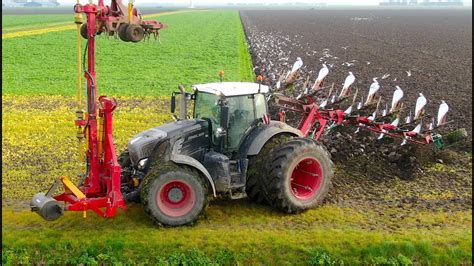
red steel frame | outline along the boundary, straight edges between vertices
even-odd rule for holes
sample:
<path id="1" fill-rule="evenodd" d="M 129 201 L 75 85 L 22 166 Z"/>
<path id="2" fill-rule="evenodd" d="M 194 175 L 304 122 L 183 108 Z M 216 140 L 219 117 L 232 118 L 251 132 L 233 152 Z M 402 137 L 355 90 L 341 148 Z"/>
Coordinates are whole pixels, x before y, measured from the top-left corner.
<path id="1" fill-rule="evenodd" d="M 388 123 L 376 123 L 364 116 L 358 116 L 351 120 L 341 109 L 329 110 L 319 110 L 318 106 L 311 96 L 306 96 L 301 100 L 296 100 L 282 96 L 279 96 L 277 102 L 280 107 L 285 109 L 303 114 L 298 127 L 302 132 L 305 137 L 310 136 L 316 140 L 319 140 L 329 122 L 333 122 L 336 125 L 353 125 L 365 130 L 366 130 L 376 133 L 382 133 L 390 137 L 405 139 L 406 141 L 421 145 L 425 145 L 434 141 L 430 134 L 421 135 L 413 131 L 404 131 L 398 130 L 398 127 Z M 280 120 L 284 122 L 285 115 L 280 112 Z"/>
<path id="2" fill-rule="evenodd" d="M 87 21 L 98 27 L 95 29 L 100 31 L 105 30 L 110 33 L 116 31 L 117 26 L 123 23 L 139 24 L 146 28 L 148 32 L 152 33 L 153 32 L 158 33 L 158 30 L 166 27 L 166 25 L 154 20 L 142 20 L 141 16 L 138 12 L 136 8 L 132 8 L 131 14 L 128 13 L 128 8 L 123 4 L 121 0 L 111 0 L 111 7 L 104 5 L 104 0 L 99 0 L 96 8 L 97 10 L 94 21 Z M 75 12 L 87 12 L 82 10 L 83 6 L 79 5 L 75 5 Z"/>
<path id="3" fill-rule="evenodd" d="M 97 103 L 96 99 L 97 91 L 97 85 L 95 69 L 95 39 L 96 29 L 95 25 L 99 8 L 94 4 L 88 4 L 83 6 L 79 5 L 75 6 L 75 13 L 85 13 L 87 16 L 87 32 L 88 36 L 87 47 L 87 70 L 85 76 L 87 83 L 87 116 L 85 120 L 76 120 L 76 126 L 85 126 L 85 132 L 88 145 L 86 153 L 87 163 L 87 171 L 85 181 L 79 188 L 87 198 L 80 199 L 70 192 L 66 192 L 54 197 L 57 201 L 63 201 L 69 203 L 66 208 L 68 211 L 83 211 L 92 210 L 103 217 L 113 217 L 118 208 L 127 209 L 121 191 L 121 168 L 118 162 L 113 142 L 112 129 L 112 120 L 113 112 L 117 105 L 115 100 L 102 95 L 98 99 L 100 107 L 97 113 Z M 103 134 L 97 133 L 99 129 L 103 131 Z M 97 135 L 103 135 L 102 139 Z"/>

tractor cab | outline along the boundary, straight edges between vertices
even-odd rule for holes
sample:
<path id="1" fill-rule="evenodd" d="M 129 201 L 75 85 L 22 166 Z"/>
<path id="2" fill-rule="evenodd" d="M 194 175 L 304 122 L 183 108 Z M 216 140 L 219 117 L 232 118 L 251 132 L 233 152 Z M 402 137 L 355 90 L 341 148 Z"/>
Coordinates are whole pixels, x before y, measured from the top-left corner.
<path id="1" fill-rule="evenodd" d="M 218 83 L 199 84 L 193 86 L 194 94 L 182 94 L 180 101 L 184 103 L 181 107 L 182 118 L 185 118 L 187 100 L 194 100 L 194 104 L 193 119 L 200 119 L 208 121 L 211 133 L 211 145 L 216 150 L 226 153 L 230 153 L 238 150 L 241 142 L 249 129 L 268 113 L 266 104 L 265 95 L 269 90 L 268 86 L 262 85 L 257 83 L 243 82 L 216 82 Z M 172 112 L 174 112 L 175 101 L 173 94 L 172 101 Z"/>

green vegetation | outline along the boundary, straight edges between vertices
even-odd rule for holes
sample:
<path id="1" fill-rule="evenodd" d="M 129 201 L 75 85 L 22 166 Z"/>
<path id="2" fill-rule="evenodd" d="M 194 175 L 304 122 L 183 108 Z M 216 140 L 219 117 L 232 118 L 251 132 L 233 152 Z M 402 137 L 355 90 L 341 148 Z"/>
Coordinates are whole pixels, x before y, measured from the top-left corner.
<path id="1" fill-rule="evenodd" d="M 2 125 L 3 129 L 2 144 L 2 199 L 28 199 L 38 191 L 44 191 L 58 176 L 66 175 L 74 179 L 83 169 L 83 164 L 78 159 L 78 147 L 74 124 L 74 97 L 52 96 L 10 96 L 2 96 Z M 125 148 L 127 142 L 136 134 L 144 130 L 170 121 L 168 98 L 143 97 L 139 99 L 126 97 L 117 97 L 119 105 L 114 115 L 114 133 L 116 148 L 119 152 Z"/>
<path id="2" fill-rule="evenodd" d="M 19 264 L 22 259 L 32 262 L 68 263 L 75 264 L 89 262 L 116 262 L 169 263 L 173 265 L 183 262 L 190 264 L 201 262 L 257 264 L 292 264 L 329 265 L 333 263 L 350 265 L 362 263 L 376 265 L 408 265 L 415 263 L 439 265 L 469 263 L 472 259 L 471 212 L 453 212 L 453 218 L 447 217 L 434 231 L 418 225 L 429 222 L 431 214 L 421 215 L 417 221 L 392 218 L 403 226 L 395 231 L 382 228 L 373 231 L 365 225 L 371 221 L 381 222 L 385 219 L 369 211 L 357 210 L 329 205 L 297 215 L 284 215 L 265 207 L 241 201 L 213 201 L 207 213 L 196 225 L 176 228 L 157 228 L 144 213 L 140 205 L 131 205 L 128 211 L 119 213 L 114 219 L 103 219 L 92 213 L 84 220 L 81 213 L 67 213 L 59 221 L 45 222 L 36 214 L 26 211 L 17 212 L 7 209 L 2 212 L 3 262 L 11 261 Z"/>
<path id="3" fill-rule="evenodd" d="M 60 23 L 64 24 L 69 22 L 73 23 L 74 19 L 74 15 L 71 11 L 71 14 L 65 15 L 67 14 L 53 15 L 2 15 L 2 32 L 27 28 L 48 26 Z"/>
<path id="4" fill-rule="evenodd" d="M 33 264 L 115 264 L 206 265 L 266 264 L 349 265 L 357 264 L 378 265 L 407 265 L 416 264 L 447 265 L 472 264 L 472 210 L 451 210 L 401 209 L 394 205 L 377 207 L 370 205 L 328 203 L 317 209 L 297 215 L 284 215 L 267 207 L 250 203 L 246 200 L 232 201 L 213 201 L 204 217 L 193 226 L 165 228 L 152 224 L 140 205 L 131 204 L 126 212 L 120 212 L 114 219 L 103 219 L 90 211 L 84 220 L 81 213 L 68 213 L 57 221 L 47 222 L 27 210 L 27 203 L 33 194 L 48 188 L 54 179 L 61 175 L 67 175 L 74 179 L 84 166 L 77 159 L 77 143 L 74 126 L 75 62 L 75 31 L 65 31 L 3 40 L 2 83 L 2 207 L 2 265 Z M 168 109 L 168 96 L 179 84 L 190 85 L 218 80 L 217 71 L 225 69 L 226 80 L 249 81 L 253 79 L 252 66 L 238 15 L 235 11 L 199 11 L 166 15 L 158 18 L 171 26 L 162 32 L 161 43 L 125 43 L 112 39 L 98 39 L 97 65 L 99 93 L 117 97 L 119 105 L 114 116 L 114 134 L 117 150 L 121 151 L 132 136 L 143 130 L 171 120 Z M 69 15 L 53 16 L 22 16 L 22 21 L 9 15 L 2 25 L 13 32 L 34 21 L 41 25 L 67 22 L 73 18 Z M 458 194 L 445 191 L 444 187 L 419 196 L 425 201 L 454 200 Z M 459 173 L 447 165 L 434 164 L 426 173 L 436 175 L 468 175 L 466 171 Z M 335 178 L 355 179 L 359 172 L 339 170 Z M 379 184 L 400 191 L 399 187 L 409 186 L 405 180 Z M 387 195 L 379 201 L 392 200 L 396 192 Z M 407 190 L 402 196 L 410 196 L 411 190 Z M 470 198 L 463 191 L 462 198 Z"/>
<path id="5" fill-rule="evenodd" d="M 163 22 L 169 24 L 169 28 L 163 30 L 161 36 L 161 44 L 155 41 L 135 43 L 127 43 L 111 38 L 99 38 L 97 42 L 97 67 L 99 92 L 111 96 L 152 96 L 167 95 L 181 84 L 188 86 L 194 84 L 218 81 L 218 70 L 225 70 L 225 79 L 235 81 L 253 81 L 250 58 L 247 51 L 238 12 L 234 11 L 199 11 L 166 15 L 157 18 Z M 2 71 L 3 77 L 2 82 L 3 94 L 54 95 L 75 95 L 76 51 L 76 36 L 74 30 L 64 31 L 2 40 Z"/>

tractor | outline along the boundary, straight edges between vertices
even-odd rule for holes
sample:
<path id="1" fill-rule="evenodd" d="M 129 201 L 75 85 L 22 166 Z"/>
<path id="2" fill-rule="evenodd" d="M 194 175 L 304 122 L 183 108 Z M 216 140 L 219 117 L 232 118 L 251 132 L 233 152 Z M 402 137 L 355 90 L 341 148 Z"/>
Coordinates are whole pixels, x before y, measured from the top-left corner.
<path id="1" fill-rule="evenodd" d="M 288 213 L 296 213 L 313 207 L 322 201 L 328 190 L 332 175 L 331 162 L 328 152 L 314 140 L 302 138 L 303 132 L 280 121 L 270 121 L 266 99 L 270 88 L 259 83 L 223 82 L 223 70 L 220 74 L 222 82 L 194 85 L 194 93 L 187 93 L 182 85 L 171 97 L 171 110 L 174 115 L 178 97 L 180 115 L 175 117 L 177 121 L 156 127 L 139 134 L 130 141 L 125 152 L 117 157 L 113 139 L 113 113 L 117 106 L 116 99 L 105 96 L 98 96 L 95 67 L 95 37 L 105 31 L 113 35 L 124 21 L 129 20 L 129 27 L 141 27 L 140 32 L 149 29 L 148 25 L 158 25 L 155 32 L 166 27 L 160 21 L 144 22 L 135 16 L 133 5 L 129 4 L 127 17 L 119 0 L 112 0 L 111 7 L 106 6 L 99 0 L 99 4 L 89 3 L 83 6 L 78 2 L 75 6 L 78 49 L 78 79 L 76 84 L 78 92 L 78 108 L 75 122 L 79 144 L 86 142 L 85 149 L 79 148 L 79 154 L 83 156 L 86 167 L 85 173 L 79 174 L 80 180 L 78 186 L 65 176 L 58 177 L 46 193 L 36 193 L 31 202 L 31 209 L 47 220 L 54 220 L 60 217 L 65 210 L 82 212 L 85 218 L 89 209 L 106 218 L 114 217 L 118 209 L 127 209 L 126 201 L 140 201 L 151 218 L 157 223 L 174 226 L 182 225 L 194 222 L 206 208 L 210 196 L 225 195 L 233 199 L 248 196 L 258 202 L 266 201 L 272 205 Z M 81 37 L 86 37 L 87 66 L 81 63 Z M 86 110 L 81 110 L 82 74 L 86 80 Z M 187 116 L 187 104 L 194 100 L 194 114 L 192 119 Z M 65 187 L 63 193 L 55 195 L 56 190 L 61 186 Z M 82 13 L 86 14 L 86 23 L 82 24 Z M 64 202 L 65 206 L 60 206 L 59 202 Z M 121 12 L 112 12 L 118 8 Z"/>
<path id="2" fill-rule="evenodd" d="M 205 84 L 193 85 L 194 93 L 187 93 L 183 87 L 171 96 L 171 113 L 175 112 L 177 94 L 179 97 L 180 116 L 175 121 L 141 132 L 130 140 L 127 150 L 118 158 L 122 168 L 122 190 L 126 200 L 142 202 L 146 211 L 155 222 L 168 225 L 182 225 L 195 221 L 205 209 L 210 195 L 221 195 L 235 200 L 248 196 L 256 202 L 265 202 L 287 213 L 296 213 L 317 206 L 327 193 L 331 182 L 332 172 L 332 165 L 329 153 L 322 145 L 308 138 L 302 138 L 302 132 L 282 122 L 269 120 L 266 99 L 269 88 L 258 83 L 236 82 L 217 82 Z M 193 118 L 187 118 L 187 105 L 190 100 L 194 102 Z"/>

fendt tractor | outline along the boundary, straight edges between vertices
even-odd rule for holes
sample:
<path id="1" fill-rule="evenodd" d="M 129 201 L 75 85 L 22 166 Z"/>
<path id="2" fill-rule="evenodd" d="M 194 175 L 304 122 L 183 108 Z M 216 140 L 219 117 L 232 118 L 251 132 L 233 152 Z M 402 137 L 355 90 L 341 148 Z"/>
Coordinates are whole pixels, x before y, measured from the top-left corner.
<path id="1" fill-rule="evenodd" d="M 328 190 L 332 173 L 331 163 L 328 152 L 313 140 L 304 137 L 301 131 L 282 122 L 269 120 L 266 98 L 269 88 L 259 83 L 221 82 L 213 83 L 193 86 L 194 93 L 187 93 L 181 85 L 180 92 L 172 94 L 171 107 L 173 114 L 178 98 L 180 115 L 175 122 L 162 125 L 143 132 L 132 138 L 123 154 L 116 156 L 112 135 L 112 114 L 117 105 L 115 99 L 104 96 L 97 97 L 95 70 L 95 36 L 100 33 L 114 35 L 118 29 L 117 25 L 106 27 L 108 21 L 129 21 L 127 25 L 121 27 L 134 28 L 149 25 L 167 26 L 158 22 L 144 24 L 139 20 L 125 17 L 135 12 L 120 12 L 121 19 L 111 18 L 115 13 L 101 1 L 97 4 L 75 5 L 76 19 L 78 26 L 78 51 L 80 51 L 80 36 L 87 37 L 87 69 L 82 70 L 87 81 L 87 112 L 78 111 L 76 122 L 79 138 L 86 140 L 86 170 L 77 186 L 67 177 L 59 177 L 46 193 L 38 193 L 32 199 L 31 208 L 47 220 L 54 220 L 60 217 L 64 210 L 86 212 L 91 210 L 104 217 L 114 217 L 118 208 L 126 209 L 126 201 L 142 202 L 145 210 L 154 221 L 166 225 L 182 225 L 194 222 L 206 208 L 210 196 L 225 195 L 235 200 L 248 196 L 258 201 L 266 200 L 286 212 L 295 213 L 314 207 L 323 199 Z M 194 101 L 194 118 L 187 118 L 187 105 L 188 101 Z M 80 13 L 87 14 L 87 22 L 81 27 Z M 66 191 L 58 195 L 53 194 L 61 184 Z M 271 143 L 278 143 L 277 139 L 281 144 L 269 154 Z M 270 165 L 264 168 L 264 161 L 268 161 Z M 114 7 L 120 0 L 113 0 Z M 134 10 L 130 2 L 128 10 Z M 67 203 L 61 207 L 60 201 Z M 81 82 L 79 78 L 78 90 Z"/>
<path id="2" fill-rule="evenodd" d="M 352 106 L 345 111 L 331 107 L 348 98 L 353 80 L 344 85 L 339 96 L 318 105 L 314 97 L 315 92 L 324 90 L 323 84 L 328 71 L 321 70 L 314 86 L 301 97 L 293 99 L 272 92 L 271 88 L 262 84 L 262 77 L 258 76 L 256 83 L 223 81 L 223 71 L 219 72 L 220 82 L 194 85 L 192 94 L 181 85 L 171 96 L 170 109 L 176 121 L 155 127 L 140 133 L 131 139 L 123 153 L 117 157 L 112 136 L 112 118 L 117 102 L 112 98 L 104 96 L 97 97 L 97 88 L 95 68 L 95 39 L 98 34 L 119 35 L 121 40 L 134 42 L 143 38 L 143 32 L 156 34 L 167 25 L 154 21 L 143 21 L 130 1 L 127 12 L 119 0 L 112 0 L 112 7 L 106 6 L 100 0 L 98 5 L 91 3 L 84 5 L 77 3 L 74 9 L 76 14 L 78 51 L 78 107 L 76 122 L 78 142 L 85 142 L 86 149 L 79 149 L 80 155 L 84 154 L 86 171 L 78 176 L 80 180 L 77 186 L 66 176 L 58 177 L 47 192 L 35 194 L 31 202 L 31 209 L 47 220 L 57 220 L 66 210 L 83 212 L 85 218 L 89 209 L 103 217 L 115 217 L 118 208 L 127 209 L 126 202 L 139 202 L 154 222 L 165 225 L 176 226 L 192 223 L 205 211 L 210 198 L 220 196 L 235 199 L 250 197 L 254 202 L 266 203 L 286 213 L 297 213 L 314 207 L 321 203 L 330 188 L 333 168 L 329 152 L 318 141 L 322 134 L 335 127 L 345 125 L 353 125 L 360 129 L 378 133 L 381 137 L 402 138 L 404 143 L 426 144 L 433 143 L 442 147 L 441 135 L 433 133 L 434 129 L 446 124 L 447 104 L 443 102 L 439 109 L 437 123 L 431 123 L 428 130 L 422 131 L 421 120 L 426 99 L 417 102 L 415 118 L 399 128 L 400 100 L 404 93 L 397 90 L 392 101 L 392 108 L 376 119 L 377 110 L 369 117 L 354 113 Z M 271 98 L 283 109 L 302 114 L 298 128 L 286 125 L 284 112 L 279 113 L 280 121 L 271 120 L 267 103 Z M 277 89 L 293 83 L 297 76 L 301 61 L 277 83 Z M 81 69 L 81 36 L 87 38 L 87 68 Z M 81 111 L 82 75 L 86 78 L 86 111 Z M 371 86 L 366 104 L 358 106 L 357 110 L 367 109 L 374 105 L 374 91 Z M 193 115 L 189 118 L 188 103 L 193 105 Z M 83 27 L 81 13 L 88 15 Z M 61 185 L 65 190 L 59 194 L 54 194 Z M 392 123 L 383 120 L 396 117 Z M 419 123 L 414 129 L 409 129 L 413 123 Z M 330 90 L 329 97 L 334 88 L 334 83 Z M 179 115 L 174 114 L 179 108 Z"/>

